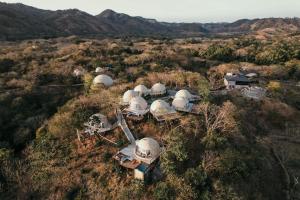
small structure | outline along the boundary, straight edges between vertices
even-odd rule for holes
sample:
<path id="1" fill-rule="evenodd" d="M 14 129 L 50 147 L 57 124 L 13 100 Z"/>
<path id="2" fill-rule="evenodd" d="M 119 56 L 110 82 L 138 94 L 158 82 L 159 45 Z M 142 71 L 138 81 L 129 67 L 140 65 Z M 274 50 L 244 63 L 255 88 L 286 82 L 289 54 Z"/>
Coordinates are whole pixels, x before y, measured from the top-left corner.
<path id="1" fill-rule="evenodd" d="M 135 152 L 136 158 L 141 161 L 147 164 L 150 164 L 154 162 L 160 155 L 161 151 L 159 143 L 155 140 L 151 138 L 147 138 L 148 137 L 136 141 Z"/>
<path id="2" fill-rule="evenodd" d="M 129 107 L 123 110 L 126 112 L 126 113 L 128 117 L 135 116 L 133 117 L 137 117 L 137 119 L 143 119 L 145 114 L 147 114 L 149 110 L 148 103 L 146 101 L 143 97 L 138 96 L 136 97 L 135 97 L 130 100 Z"/>
<path id="3" fill-rule="evenodd" d="M 250 79 L 253 79 L 258 77 L 258 74 L 253 72 L 249 73 L 248 72 L 245 76 Z"/>
<path id="4" fill-rule="evenodd" d="M 179 117 L 177 114 L 176 110 L 172 107 L 166 102 L 163 100 L 155 100 L 151 105 L 150 110 L 151 114 L 155 117 L 157 121 L 164 121 L 176 119 Z"/>
<path id="5" fill-rule="evenodd" d="M 103 73 L 105 71 L 104 68 L 98 67 L 95 69 L 96 74 L 97 73 Z"/>
<path id="6" fill-rule="evenodd" d="M 250 98 L 256 100 L 260 100 L 264 98 L 266 94 L 266 89 L 260 87 L 255 86 L 251 87 L 242 89 L 242 91 L 241 92 L 244 97 Z"/>
<path id="7" fill-rule="evenodd" d="M 146 137 L 140 140 L 137 140 L 135 144 L 131 144 L 118 152 L 114 157 L 119 162 L 121 166 L 134 170 L 134 178 L 141 180 L 147 180 L 151 175 L 153 171 L 158 164 L 159 162 L 159 158 L 162 151 L 162 149 L 157 141 L 151 138 Z"/>
<path id="8" fill-rule="evenodd" d="M 103 133 L 109 131 L 113 129 L 113 127 L 109 122 L 106 116 L 103 115 L 99 113 L 93 115 L 89 118 L 88 122 L 84 123 L 85 129 L 85 133 L 87 133 L 90 135 L 95 135 L 101 133 Z"/>
<path id="9" fill-rule="evenodd" d="M 188 100 L 189 102 L 198 101 L 200 100 L 200 96 L 194 95 L 193 95 L 187 90 L 183 89 L 183 90 L 178 91 L 175 96 L 175 100 L 177 98 L 184 98 Z"/>
<path id="10" fill-rule="evenodd" d="M 241 89 L 249 86 L 252 81 L 247 78 L 246 76 L 239 74 L 227 73 L 224 78 L 224 83 L 227 89 Z"/>
<path id="11" fill-rule="evenodd" d="M 113 84 L 113 80 L 110 76 L 106 75 L 99 75 L 95 77 L 93 81 L 93 85 L 97 86 L 99 85 L 103 85 L 107 87 L 112 86 Z"/>
<path id="12" fill-rule="evenodd" d="M 140 96 L 146 96 L 150 94 L 150 90 L 144 85 L 139 85 L 135 87 L 134 90 L 134 91 L 138 92 Z"/>
<path id="13" fill-rule="evenodd" d="M 177 97 L 173 100 L 172 105 L 177 111 L 190 112 L 192 110 L 193 104 L 189 103 L 189 101 L 185 98 L 181 97 Z"/>
<path id="14" fill-rule="evenodd" d="M 174 99 L 172 103 L 173 108 L 176 108 L 174 109 L 181 112 L 185 112 L 195 114 L 199 114 L 200 112 L 199 107 L 196 107 L 198 106 L 194 104 L 189 102 L 186 98 L 178 97 Z"/>
<path id="15" fill-rule="evenodd" d="M 151 89 L 150 94 L 152 96 L 157 96 L 166 94 L 167 90 L 166 92 L 166 88 L 165 85 L 160 83 L 157 83 L 153 85 Z"/>
<path id="16" fill-rule="evenodd" d="M 86 72 L 82 69 L 77 69 L 79 68 L 75 69 L 73 72 L 73 75 L 76 77 L 80 77 L 84 75 L 85 73 Z"/>
<path id="17" fill-rule="evenodd" d="M 130 102 L 132 98 L 136 97 L 140 94 L 139 93 L 133 90 L 129 90 L 125 92 L 123 96 L 121 104 L 124 105 L 129 105 Z"/>

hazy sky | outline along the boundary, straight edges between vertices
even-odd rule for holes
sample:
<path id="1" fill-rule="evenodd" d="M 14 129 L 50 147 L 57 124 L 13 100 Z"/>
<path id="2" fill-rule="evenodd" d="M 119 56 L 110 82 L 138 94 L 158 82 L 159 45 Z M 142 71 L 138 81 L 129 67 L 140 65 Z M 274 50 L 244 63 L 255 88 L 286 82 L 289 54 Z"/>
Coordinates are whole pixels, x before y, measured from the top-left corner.
<path id="1" fill-rule="evenodd" d="M 113 10 L 135 16 L 141 16 L 149 18 L 154 18 L 160 21 L 177 22 L 229 22 L 243 18 L 285 17 L 300 17 L 300 0 L 15 0 L 7 0 L 4 2 L 14 3 L 18 2 L 40 8 L 54 10 L 61 9 L 76 8 L 95 15 L 106 9 L 113 9 Z"/>

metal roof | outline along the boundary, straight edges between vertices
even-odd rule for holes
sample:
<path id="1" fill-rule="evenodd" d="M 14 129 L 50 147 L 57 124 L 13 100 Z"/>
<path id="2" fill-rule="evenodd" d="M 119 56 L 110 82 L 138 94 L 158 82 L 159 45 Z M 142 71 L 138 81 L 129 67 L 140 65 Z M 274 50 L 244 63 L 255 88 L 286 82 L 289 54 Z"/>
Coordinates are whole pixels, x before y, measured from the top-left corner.
<path id="1" fill-rule="evenodd" d="M 246 76 L 238 74 L 233 74 L 235 75 L 230 76 L 232 75 L 226 75 L 224 78 L 228 81 L 244 82 L 251 82 Z"/>

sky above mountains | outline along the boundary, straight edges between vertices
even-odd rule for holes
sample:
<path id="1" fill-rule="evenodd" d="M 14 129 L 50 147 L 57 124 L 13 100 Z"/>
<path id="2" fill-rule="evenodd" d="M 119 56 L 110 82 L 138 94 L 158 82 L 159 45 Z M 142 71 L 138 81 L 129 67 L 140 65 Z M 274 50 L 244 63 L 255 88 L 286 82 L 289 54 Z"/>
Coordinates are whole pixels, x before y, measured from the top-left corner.
<path id="1" fill-rule="evenodd" d="M 94 15 L 101 13 L 104 9 L 111 9 L 117 12 L 125 13 L 134 16 L 140 16 L 148 18 L 154 18 L 159 21 L 176 22 L 231 22 L 240 19 L 247 18 L 251 19 L 256 18 L 279 17 L 300 17 L 300 0 L 6 0 L 7 3 L 21 3 L 39 8 L 52 10 L 76 8 Z"/>

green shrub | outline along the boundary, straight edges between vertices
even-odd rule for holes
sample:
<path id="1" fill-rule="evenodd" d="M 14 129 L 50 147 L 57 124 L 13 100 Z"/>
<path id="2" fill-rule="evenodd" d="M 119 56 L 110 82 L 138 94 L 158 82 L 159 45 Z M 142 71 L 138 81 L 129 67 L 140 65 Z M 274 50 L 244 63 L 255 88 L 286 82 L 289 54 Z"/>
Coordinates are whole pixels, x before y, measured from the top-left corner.
<path id="1" fill-rule="evenodd" d="M 120 191 L 120 194 L 119 199 L 122 200 L 129 200 L 127 199 L 138 200 L 143 198 L 141 197 L 145 194 L 144 192 L 145 188 L 143 183 L 140 181 L 136 180 L 132 180 L 129 186 L 128 186 Z"/>
<path id="2" fill-rule="evenodd" d="M 217 167 L 218 175 L 222 181 L 227 182 L 237 182 L 242 180 L 246 180 L 252 173 L 252 167 L 255 163 L 256 164 L 254 159 L 249 155 L 244 155 L 238 151 L 236 150 L 228 149 L 223 153 L 222 153 Z"/>
<path id="3" fill-rule="evenodd" d="M 223 149 L 227 146 L 227 139 L 223 137 L 219 136 L 216 134 L 210 134 L 206 136 L 202 139 L 202 142 L 204 145 L 206 149 L 214 150 L 218 150 Z"/>
<path id="4" fill-rule="evenodd" d="M 99 147 L 103 145 L 105 143 L 101 140 L 97 140 L 97 141 L 94 146 L 95 147 Z"/>
<path id="5" fill-rule="evenodd" d="M 257 55 L 255 59 L 255 62 L 258 64 L 266 64 L 264 65 L 274 64 L 283 63 L 293 58 L 293 54 L 294 54 L 292 46 L 284 43 L 280 43 L 280 44 L 275 45 L 267 48 L 258 54 Z"/>
<path id="6" fill-rule="evenodd" d="M 94 177 L 92 178 L 97 179 L 100 175 L 100 173 L 96 171 L 94 171 L 91 173 L 91 177 Z"/>
<path id="7" fill-rule="evenodd" d="M 285 64 L 286 67 L 288 71 L 289 78 L 292 78 L 299 81 L 300 79 L 300 61 L 298 60 L 292 60 L 286 63 Z"/>
<path id="8" fill-rule="evenodd" d="M 232 61 L 234 58 L 233 51 L 234 50 L 227 46 L 218 45 L 214 44 L 210 46 L 209 45 L 208 49 L 201 55 L 210 60 L 217 60 L 227 62 Z"/>
<path id="9" fill-rule="evenodd" d="M 124 172 L 124 168 L 123 168 L 118 164 L 120 163 L 114 162 L 113 161 L 112 172 L 117 174 L 118 175 L 122 175 Z"/>
<path id="10" fill-rule="evenodd" d="M 84 194 L 86 193 L 87 189 L 85 188 L 83 188 L 79 186 L 75 186 L 71 188 L 65 195 L 64 200 L 77 200 L 86 199 L 85 195 Z"/>
<path id="11" fill-rule="evenodd" d="M 108 183 L 107 177 L 104 175 L 102 175 L 99 180 L 100 185 L 103 187 L 107 187 Z"/>
<path id="12" fill-rule="evenodd" d="M 164 152 L 161 157 L 161 163 L 163 171 L 167 173 L 173 173 L 179 170 L 183 167 L 184 162 L 188 160 L 189 158 L 186 143 L 187 145 L 186 137 L 180 132 L 176 131 L 172 131 L 167 135 L 166 140 L 167 146 L 165 151 Z"/>
<path id="13" fill-rule="evenodd" d="M 198 91 L 201 96 L 202 96 L 204 101 L 208 101 L 210 92 L 210 86 L 209 82 L 204 78 L 206 77 L 201 76 L 201 77 L 198 81 Z"/>
<path id="14" fill-rule="evenodd" d="M 84 79 L 84 86 L 86 93 L 88 92 L 91 87 L 93 79 L 93 77 L 90 73 L 86 73 L 84 76 L 83 81 Z"/>
<path id="15" fill-rule="evenodd" d="M 67 141 L 61 141 L 50 134 L 48 133 L 44 133 L 37 138 L 34 140 L 33 147 L 34 152 L 33 157 L 34 155 L 35 159 L 45 161 L 57 158 L 63 163 L 67 161 L 69 159 L 71 148 L 70 143 Z"/>
<path id="16" fill-rule="evenodd" d="M 105 162 L 111 161 L 109 160 L 112 159 L 112 154 L 110 152 L 106 152 L 102 155 L 102 160 Z"/>
<path id="17" fill-rule="evenodd" d="M 267 84 L 267 89 L 271 92 L 280 92 L 282 90 L 281 83 L 278 81 L 270 81 L 268 85 Z"/>
<path id="18" fill-rule="evenodd" d="M 125 143 L 125 141 L 121 139 L 122 140 L 118 140 L 117 142 L 117 146 L 118 148 L 122 147 Z"/>
<path id="19" fill-rule="evenodd" d="M 199 187 L 202 188 L 206 186 L 207 182 L 207 175 L 201 167 L 196 167 L 198 168 L 190 168 L 186 171 L 184 175 L 185 181 L 194 187 L 199 188 Z"/>
<path id="20" fill-rule="evenodd" d="M 81 174 L 88 174 L 89 173 L 94 169 L 90 168 L 81 168 L 80 172 L 81 170 Z"/>
<path id="21" fill-rule="evenodd" d="M 155 199 L 160 200 L 170 200 L 175 199 L 175 192 L 172 187 L 165 182 L 161 182 L 157 184 L 154 190 L 154 194 L 153 195 Z"/>
<path id="22" fill-rule="evenodd" d="M 5 59 L 0 59 L 0 73 L 2 73 L 10 71 L 10 70 L 15 64 L 15 62 L 14 61 L 10 59 L 4 58 Z"/>
<path id="23" fill-rule="evenodd" d="M 12 154 L 11 150 L 5 148 L 1 148 L 0 151 L 0 161 L 2 162 L 6 160 L 9 160 Z"/>
<path id="24" fill-rule="evenodd" d="M 185 181 L 187 184 L 192 186 L 199 199 L 204 199 L 202 200 L 209 199 L 209 190 L 208 181 L 208 177 L 206 173 L 202 168 L 203 167 L 198 167 L 194 168 L 190 168 L 184 173 L 184 177 Z"/>

